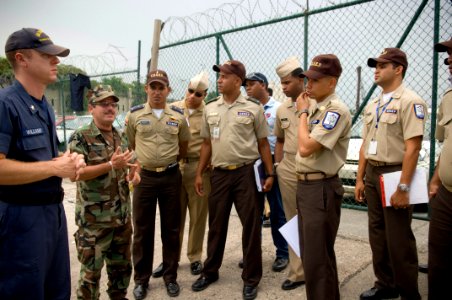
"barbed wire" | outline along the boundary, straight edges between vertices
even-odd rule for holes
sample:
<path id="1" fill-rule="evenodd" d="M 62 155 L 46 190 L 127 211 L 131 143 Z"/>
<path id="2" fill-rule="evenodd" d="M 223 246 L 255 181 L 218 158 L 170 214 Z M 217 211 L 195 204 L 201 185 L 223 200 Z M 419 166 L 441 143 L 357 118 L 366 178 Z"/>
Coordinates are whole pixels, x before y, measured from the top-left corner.
<path id="1" fill-rule="evenodd" d="M 196 37 L 202 36 L 243 26 L 283 17 L 319 8 L 351 2 L 352 0 L 272 0 L 242 0 L 235 3 L 225 3 L 218 7 L 183 17 L 170 17 L 165 21 L 161 35 L 161 45 L 174 43 Z"/>

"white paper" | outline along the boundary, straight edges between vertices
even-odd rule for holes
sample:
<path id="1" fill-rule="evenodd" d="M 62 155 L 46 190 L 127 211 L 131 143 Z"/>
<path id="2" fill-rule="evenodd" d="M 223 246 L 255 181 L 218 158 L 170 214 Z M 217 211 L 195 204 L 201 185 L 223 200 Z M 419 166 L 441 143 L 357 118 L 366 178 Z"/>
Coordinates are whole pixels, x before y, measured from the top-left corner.
<path id="1" fill-rule="evenodd" d="M 286 224 L 279 228 L 279 230 L 289 245 L 297 256 L 300 257 L 299 237 L 298 222 L 298 215 L 295 215 L 292 219 L 287 222 L 286 223 Z"/>
<path id="2" fill-rule="evenodd" d="M 410 185 L 409 200 L 410 204 L 428 203 L 428 199 L 427 178 L 425 169 L 416 169 L 414 174 Z M 385 203 L 383 203 L 383 207 L 386 203 L 386 207 L 390 207 L 391 205 L 390 201 L 392 196 L 395 192 L 400 181 L 401 171 L 386 173 L 382 175 L 383 177 L 384 187 Z"/>
<path id="3" fill-rule="evenodd" d="M 263 163 L 261 159 L 257 159 L 254 165 L 254 172 L 256 184 L 258 192 L 262 192 L 263 188 L 263 185 L 265 181 L 265 172 Z"/>

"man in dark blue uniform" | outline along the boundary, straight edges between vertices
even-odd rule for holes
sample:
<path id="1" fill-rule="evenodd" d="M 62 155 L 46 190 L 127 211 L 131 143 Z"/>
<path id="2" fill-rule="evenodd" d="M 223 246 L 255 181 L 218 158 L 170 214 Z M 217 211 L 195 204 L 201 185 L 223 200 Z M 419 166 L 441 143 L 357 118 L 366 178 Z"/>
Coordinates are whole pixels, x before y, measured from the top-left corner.
<path id="1" fill-rule="evenodd" d="M 62 202 L 64 194 L 61 184 L 63 178 L 76 179 L 81 173 L 85 164 L 82 155 L 66 153 L 58 158 L 57 141 L 53 112 L 44 95 L 47 85 L 57 80 L 57 72 L 58 56 L 68 56 L 69 49 L 55 45 L 45 33 L 37 29 L 25 28 L 11 34 L 6 42 L 5 51 L 8 60 L 13 68 L 16 80 L 13 85 L 0 91 L 0 283 L 0 299 L 70 299 L 70 279 L 68 241 L 66 219 Z"/>

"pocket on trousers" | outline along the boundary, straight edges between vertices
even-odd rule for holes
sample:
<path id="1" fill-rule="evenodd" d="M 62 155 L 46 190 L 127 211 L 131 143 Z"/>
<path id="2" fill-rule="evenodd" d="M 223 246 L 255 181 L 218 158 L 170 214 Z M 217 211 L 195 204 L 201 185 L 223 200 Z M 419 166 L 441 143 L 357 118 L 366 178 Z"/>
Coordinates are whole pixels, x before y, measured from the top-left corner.
<path id="1" fill-rule="evenodd" d="M 78 256 L 80 263 L 90 268 L 90 269 L 94 269 L 95 258 L 95 254 L 96 236 L 89 235 L 85 232 L 80 229 L 74 233 L 74 237 L 76 245 Z"/>
<path id="2" fill-rule="evenodd" d="M 324 189 L 324 184 L 314 183 L 308 183 L 303 186 L 301 192 L 303 194 L 301 202 L 301 211 L 304 208 L 313 208 L 318 209 L 325 210 L 326 204 L 326 195 Z"/>

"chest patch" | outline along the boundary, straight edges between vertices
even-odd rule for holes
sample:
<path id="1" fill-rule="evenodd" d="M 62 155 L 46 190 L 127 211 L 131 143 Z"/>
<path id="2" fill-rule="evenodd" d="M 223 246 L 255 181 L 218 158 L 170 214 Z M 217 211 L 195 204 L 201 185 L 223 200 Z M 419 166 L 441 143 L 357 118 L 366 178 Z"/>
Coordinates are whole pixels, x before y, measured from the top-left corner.
<path id="1" fill-rule="evenodd" d="M 266 120 L 267 119 L 271 117 L 271 113 L 265 113 Z"/>
<path id="2" fill-rule="evenodd" d="M 397 111 L 399 110 L 395 109 L 388 109 L 385 111 L 386 113 L 397 114 Z"/>
<path id="3" fill-rule="evenodd" d="M 141 125 L 150 125 L 150 120 L 140 120 L 139 123 Z"/>
<path id="4" fill-rule="evenodd" d="M 424 107 L 420 104 L 414 104 L 414 110 L 415 114 L 418 119 L 424 119 L 425 115 L 424 111 Z"/>
<path id="5" fill-rule="evenodd" d="M 43 128 L 36 128 L 32 129 L 27 129 L 23 130 L 23 136 L 31 136 L 43 134 L 44 132 Z"/>
<path id="6" fill-rule="evenodd" d="M 338 121 L 340 118 L 340 114 L 336 112 L 327 111 L 324 118 L 322 122 L 323 127 L 328 130 L 332 130 L 337 125 Z"/>
<path id="7" fill-rule="evenodd" d="M 167 121 L 166 124 L 170 126 L 177 127 L 178 125 L 178 123 L 173 121 Z"/>
<path id="8" fill-rule="evenodd" d="M 237 114 L 239 116 L 244 116 L 248 117 L 251 116 L 251 113 L 246 111 L 238 111 Z"/>

